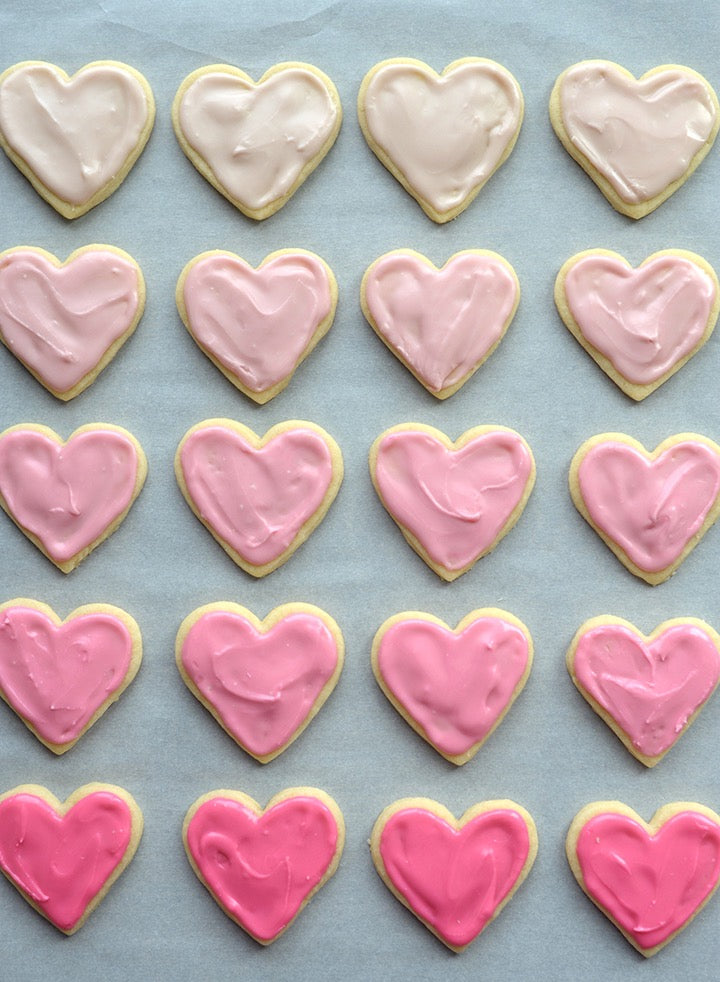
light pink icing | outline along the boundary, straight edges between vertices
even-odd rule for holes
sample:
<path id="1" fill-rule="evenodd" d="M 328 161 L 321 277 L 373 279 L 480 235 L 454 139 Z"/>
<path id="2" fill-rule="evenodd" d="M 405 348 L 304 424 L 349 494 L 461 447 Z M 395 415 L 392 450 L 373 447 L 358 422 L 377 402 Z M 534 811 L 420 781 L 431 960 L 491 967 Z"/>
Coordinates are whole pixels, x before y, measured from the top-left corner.
<path id="1" fill-rule="evenodd" d="M 469 441 L 460 450 L 450 449 L 426 431 L 407 430 L 391 432 L 383 438 L 378 448 L 375 476 L 381 497 L 390 514 L 417 538 L 433 562 L 450 570 L 459 570 L 491 548 L 525 493 L 532 471 L 532 458 L 526 445 L 515 432 L 491 429 Z"/>
<path id="2" fill-rule="evenodd" d="M 122 433 L 112 430 L 92 429 L 73 436 L 63 445 L 37 431 L 28 429 L 6 432 L 0 439 L 0 492 L 10 513 L 20 526 L 37 537 L 51 558 L 59 563 L 67 561 L 95 542 L 131 503 L 135 488 L 138 465 L 137 450 L 132 441 Z"/>
<path id="3" fill-rule="evenodd" d="M 618 373 L 631 382 L 642 385 L 652 384 L 697 347 L 703 338 L 716 296 L 715 285 L 706 272 L 690 260 L 676 255 L 659 256 L 635 270 L 620 258 L 601 255 L 588 255 L 574 263 L 565 276 L 564 288 L 568 306 L 584 338 L 609 360 Z"/>
<path id="4" fill-rule="evenodd" d="M 432 927 L 444 941 L 457 947 L 468 945 L 491 920 L 498 907 L 514 887 L 529 855 L 529 837 L 525 820 L 518 812 L 508 809 L 495 809 L 476 816 L 458 830 L 434 813 L 420 808 L 414 807 L 395 812 L 387 821 L 382 831 L 379 848 L 387 876 L 414 912 Z"/>
<path id="5" fill-rule="evenodd" d="M 642 754 L 652 757 L 663 753 L 674 743 L 685 727 L 689 718 L 710 695 L 720 677 L 720 656 L 711 638 L 696 625 L 687 624 L 671 626 L 649 643 L 626 626 L 608 623 L 591 628 L 578 641 L 573 662 L 575 675 L 582 686 L 615 721 Z"/>
<path id="6" fill-rule="evenodd" d="M 639 947 L 646 950 L 661 944 L 686 924 L 713 889 L 720 875 L 720 826 L 700 812 L 684 811 L 673 816 L 653 835 L 631 817 L 611 812 L 598 814 L 586 823 L 577 839 L 577 856 L 587 891 L 632 938 Z"/>
<path id="7" fill-rule="evenodd" d="M 630 204 L 643 203 L 663 192 L 668 185 L 683 177 L 712 132 L 716 117 L 716 109 L 707 85 L 698 76 L 674 67 L 637 81 L 609 62 L 591 61 L 575 65 L 565 73 L 560 90 L 560 101 L 564 128 L 571 142 L 609 182 L 622 200 Z"/>
<path id="8" fill-rule="evenodd" d="M 497 617 L 484 616 L 473 621 L 459 634 L 425 619 L 408 619 L 393 624 L 383 635 L 377 654 L 377 663 L 385 684 L 408 714 L 419 723 L 433 744 L 447 755 L 460 755 L 484 739 L 507 708 L 528 664 L 528 644 L 526 636 L 516 625 Z"/>
<path id="9" fill-rule="evenodd" d="M 274 561 L 290 547 L 302 527 L 321 506 L 333 478 L 332 458 L 328 445 L 317 432 L 302 427 L 281 432 L 259 449 L 252 446 L 233 430 L 214 425 L 198 429 L 185 440 L 180 455 L 182 471 L 188 492 L 203 520 L 248 563 L 258 566 Z"/>
<path id="10" fill-rule="evenodd" d="M 128 805 L 122 798 L 108 791 L 97 791 L 84 796 L 62 817 L 44 799 L 28 793 L 18 793 L 0 802 L 0 864 L 3 870 L 53 924 L 64 931 L 71 931 L 124 857 L 131 838 L 132 818 Z"/>
<path id="11" fill-rule="evenodd" d="M 259 816 L 239 801 L 219 796 L 205 801 L 196 811 L 187 828 L 187 847 L 203 879 L 223 908 L 247 930 L 262 941 L 271 941 L 288 925 L 310 893 L 318 886 L 335 856 L 338 839 L 337 823 L 330 809 L 319 799 L 311 796 L 297 796 L 283 800 Z"/>
<path id="12" fill-rule="evenodd" d="M 126 626 L 119 618 L 105 613 L 84 614 L 58 626 L 41 611 L 26 607 L 10 607 L 0 611 L 0 689 L 12 708 L 31 724 L 45 741 L 61 745 L 75 740 L 97 710 L 119 687 L 126 677 L 132 653 L 132 641 Z"/>
<path id="13" fill-rule="evenodd" d="M 654 573 L 663 570 L 678 559 L 686 546 L 702 528 L 705 518 L 720 492 L 720 458 L 707 444 L 688 440 L 676 443 L 653 460 L 626 444 L 609 440 L 595 445 L 585 454 L 578 470 L 580 492 L 591 519 L 607 536 L 620 546 L 632 562 L 643 571 Z"/>
<path id="14" fill-rule="evenodd" d="M 366 303 L 380 334 L 431 390 L 437 392 L 460 381 L 477 366 L 503 334 L 517 298 L 517 284 L 507 265 L 495 257 L 472 254 L 458 255 L 439 271 L 414 255 L 394 253 L 383 257 L 373 265 L 365 283 Z"/>
<path id="15" fill-rule="evenodd" d="M 299 253 L 279 256 L 256 270 L 231 254 L 210 255 L 194 264 L 185 278 L 183 296 L 191 331 L 196 340 L 245 386 L 253 392 L 261 392 L 279 383 L 292 373 L 318 328 L 331 312 L 331 293 L 326 268 L 317 257 Z"/>
<path id="16" fill-rule="evenodd" d="M 85 252 L 59 268 L 36 251 L 19 249 L 0 257 L 0 336 L 11 351 L 38 375 L 45 384 L 56 391 L 64 393 L 73 387 L 95 368 L 109 347 L 129 329 L 137 312 L 139 300 L 139 280 L 137 268 L 117 253 L 95 249 Z"/>

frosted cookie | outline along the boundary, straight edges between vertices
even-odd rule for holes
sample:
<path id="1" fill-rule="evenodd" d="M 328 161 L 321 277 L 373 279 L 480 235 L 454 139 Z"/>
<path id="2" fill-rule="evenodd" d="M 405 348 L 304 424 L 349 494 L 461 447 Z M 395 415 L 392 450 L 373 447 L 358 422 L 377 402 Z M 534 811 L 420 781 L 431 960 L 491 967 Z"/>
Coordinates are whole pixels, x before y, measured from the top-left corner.
<path id="1" fill-rule="evenodd" d="M 488 180 L 509 156 L 516 142 L 523 119 L 524 105 L 521 90 L 515 78 L 502 66 L 488 59 L 465 58 L 452 62 L 439 75 L 427 64 L 412 58 L 395 58 L 378 63 L 365 76 L 358 95 L 358 113 L 361 129 L 372 151 L 432 220 L 438 223 L 450 221 L 465 210 Z"/>
<path id="2" fill-rule="evenodd" d="M 639 442 L 624 434 L 606 433 L 590 438 L 579 448 L 572 461 L 569 478 L 570 492 L 576 508 L 626 568 L 651 585 L 657 585 L 672 575 L 720 515 L 720 447 L 706 437 L 691 433 L 678 434 L 667 438 L 650 453 Z"/>
<path id="3" fill-rule="evenodd" d="M 534 821 L 525 809 L 509 800 L 479 802 L 467 810 L 459 821 L 440 803 L 426 798 L 405 798 L 397 801 L 384 809 L 373 827 L 370 843 L 373 861 L 382 880 L 398 900 L 448 947 L 457 952 L 464 950 L 498 915 L 527 876 L 535 860 L 538 842 Z"/>
<path id="4" fill-rule="evenodd" d="M 236 388 L 259 404 L 267 403 L 287 386 L 299 364 L 306 358 L 331 327 L 337 304 L 337 284 L 332 271 L 320 257 L 305 250 L 287 249 L 272 253 L 255 269 L 234 253 L 213 250 L 197 256 L 186 265 L 177 283 L 176 302 L 183 323 L 202 351 Z"/>
<path id="5" fill-rule="evenodd" d="M 0 506 L 38 549 L 63 572 L 68 573 L 119 527 L 141 490 L 147 474 L 146 457 L 138 441 L 125 429 L 109 424 L 96 423 L 80 427 L 64 443 L 59 435 L 48 427 L 28 423 L 11 427 L 0 434 Z"/>
<path id="6" fill-rule="evenodd" d="M 382 624 L 375 636 L 372 648 L 372 666 L 377 682 L 393 706 L 413 729 L 447 760 L 458 765 L 468 762 L 500 724 L 527 681 L 533 660 L 533 643 L 527 627 L 510 613 L 496 608 L 486 608 L 473 611 L 464 617 L 454 630 L 437 617 L 421 612 L 406 612 L 392 616 Z"/>
<path id="7" fill-rule="evenodd" d="M 631 754 L 649 768 L 657 764 L 689 727 L 714 691 L 720 679 L 720 637 L 709 625 L 695 618 L 677 618 L 663 622 L 647 637 L 625 619 L 604 615 L 587 620 L 577 632 L 567 653 L 567 667 L 574 683 L 587 702 L 619 738 Z"/>
<path id="8" fill-rule="evenodd" d="M 454 254 L 440 270 L 424 256 L 411 250 L 396 250 L 380 257 L 366 271 L 361 284 L 361 304 L 364 315 L 377 335 L 424 387 L 439 399 L 445 399 L 457 392 L 494 351 L 504 336 L 516 312 L 520 297 L 519 283 L 513 267 L 498 254 L 484 250 L 467 250 Z"/>
<path id="9" fill-rule="evenodd" d="M 210 419 L 193 426 L 183 437 L 175 456 L 175 471 L 178 484 L 190 508 L 234 562 L 253 576 L 262 577 L 283 565 L 321 522 L 337 494 L 343 477 L 343 463 L 340 449 L 330 435 L 314 423 L 293 420 L 275 425 L 261 438 L 240 423 L 226 419 Z"/>
<path id="10" fill-rule="evenodd" d="M 249 796 L 239 791 L 219 790 L 203 795 L 188 810 L 183 827 L 183 838 L 188 858 L 195 873 L 224 912 L 260 944 L 267 945 L 276 940 L 291 924 L 309 901 L 336 871 L 343 850 L 345 835 L 343 816 L 334 800 L 322 790 L 306 787 L 286 789 L 274 796 L 264 810 Z"/>
<path id="11" fill-rule="evenodd" d="M 35 910 L 66 935 L 74 934 L 83 924 L 133 858 L 142 835 L 143 819 L 140 809 L 131 795 L 122 788 L 102 783 L 91 783 L 79 788 L 62 803 L 46 788 L 35 785 L 22 785 L 0 795 L 0 870 Z"/>
<path id="12" fill-rule="evenodd" d="M 155 102 L 147 81 L 137 70 L 121 62 L 101 61 L 88 64 L 69 77 L 63 69 L 41 61 L 26 61 L 12 66 L 0 74 L 0 146 L 43 198 L 65 218 L 74 219 L 84 214 L 111 195 L 123 181 L 137 160 L 149 138 L 155 118 Z"/>
<path id="13" fill-rule="evenodd" d="M 44 387 L 60 400 L 67 401 L 84 391 L 110 362 L 135 330 L 144 310 L 146 293 L 143 275 L 135 260 L 122 250 L 106 245 L 88 245 L 75 251 L 63 262 L 44 250 L 31 247 L 12 248 L 0 254 L 0 340 Z"/>
<path id="14" fill-rule="evenodd" d="M 369 464 L 372 481 L 383 505 L 400 528 L 407 542 L 438 576 L 447 581 L 452 581 L 467 571 L 482 557 L 492 550 L 513 527 L 524 509 L 535 482 L 535 464 L 530 448 L 519 434 L 505 427 L 488 425 L 471 428 L 453 442 L 438 429 L 418 423 L 407 423 L 391 427 L 376 439 L 370 450 Z"/>
<path id="15" fill-rule="evenodd" d="M 704 805 L 691 802 L 676 802 L 660 807 L 648 824 L 623 802 L 599 801 L 588 804 L 575 817 L 567 834 L 566 853 L 573 873 L 583 891 L 643 956 L 652 956 L 679 934 L 708 902 L 717 888 L 720 877 L 720 817 Z"/>
<path id="16" fill-rule="evenodd" d="M 316 607 L 305 603 L 288 603 L 275 608 L 262 621 L 242 606 L 229 602 L 218 602 L 199 607 L 183 620 L 176 639 L 176 664 L 187 687 L 238 745 L 262 764 L 278 756 L 303 732 L 333 691 L 341 673 L 344 657 L 344 641 L 338 625 L 328 614 Z"/>
<path id="17" fill-rule="evenodd" d="M 588 250 L 571 257 L 561 268 L 555 283 L 555 303 L 566 327 L 606 374 L 632 399 L 642 400 L 667 380 L 698 352 L 712 334 L 720 309 L 720 287 L 714 269 L 698 255 L 682 250 L 665 250 L 651 255 L 635 269 L 619 254 L 606 250 Z"/>
<path id="18" fill-rule="evenodd" d="M 172 108 L 172 120 L 176 135 L 184 153 L 207 181 L 245 215 L 256 220 L 263 220 L 281 209 L 332 148 L 341 126 L 342 112 L 338 93 L 332 81 L 319 68 L 300 62 L 274 64 L 257 82 L 238 68 L 222 64 L 203 67 L 187 76 L 177 91 Z"/>
<path id="19" fill-rule="evenodd" d="M 71 748 L 122 694 L 137 674 L 142 658 L 142 641 L 137 622 L 125 611 L 107 604 L 90 604 L 77 608 L 62 621 L 48 605 L 35 600 L 20 598 L 0 604 L 0 696 L 16 713 L 38 740 L 56 754 L 62 754 Z"/>
<path id="20" fill-rule="evenodd" d="M 715 93 L 707 81 L 692 69 L 676 65 L 665 65 L 653 68 L 637 79 L 623 67 L 610 61 L 590 60 L 570 66 L 557 78 L 550 100 L 550 117 L 553 128 L 566 150 L 591 178 L 616 210 L 637 220 L 653 211 L 680 187 L 701 163 L 713 145 L 720 123 L 720 107 Z"/>

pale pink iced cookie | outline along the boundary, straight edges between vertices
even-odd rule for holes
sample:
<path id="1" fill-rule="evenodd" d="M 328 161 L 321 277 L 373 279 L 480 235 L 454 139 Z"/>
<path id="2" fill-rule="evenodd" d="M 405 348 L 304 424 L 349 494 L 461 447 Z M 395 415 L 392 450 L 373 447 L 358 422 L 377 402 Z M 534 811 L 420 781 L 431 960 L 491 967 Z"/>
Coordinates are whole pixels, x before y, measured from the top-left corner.
<path id="1" fill-rule="evenodd" d="M 519 283 L 513 267 L 497 253 L 483 250 L 467 250 L 453 255 L 440 270 L 424 256 L 410 249 L 392 251 L 380 257 L 366 270 L 361 287 L 361 303 L 364 315 L 377 335 L 424 387 L 439 399 L 445 399 L 457 392 L 494 351 L 504 336 L 516 312 L 520 297 Z"/>
<path id="2" fill-rule="evenodd" d="M 556 277 L 555 303 L 566 327 L 606 374 L 631 398 L 641 401 L 680 369 L 705 343 L 713 332 L 720 308 L 720 287 L 714 270 L 701 256 L 681 250 L 665 250 L 651 255 L 635 269 L 620 254 L 600 249 L 582 252 L 567 260 Z"/>
<path id="3" fill-rule="evenodd" d="M 713 896 L 720 879 L 720 816 L 703 805 L 692 802 L 674 802 L 660 807 L 648 824 L 624 803 L 617 801 L 598 801 L 586 805 L 575 817 L 567 834 L 566 853 L 573 873 L 583 891 L 643 956 L 652 956 L 679 934 Z"/>
<path id="4" fill-rule="evenodd" d="M 720 679 L 720 637 L 709 625 L 695 618 L 677 618 L 663 622 L 647 636 L 638 631 L 629 621 L 604 614 L 586 621 L 578 630 L 567 653 L 567 667 L 574 683 L 587 702 L 619 738 L 632 755 L 650 768 L 658 763 L 688 728 L 715 690 Z"/>
<path id="5" fill-rule="evenodd" d="M 63 401 L 68 401 L 86 389 L 109 363 L 136 328 L 145 307 L 145 284 L 141 270 L 133 258 L 121 250 L 109 245 L 88 245 L 75 251 L 63 262 L 44 250 L 32 247 L 11 248 L 0 254 L 0 340 L 47 390 Z"/>
<path id="6" fill-rule="evenodd" d="M 25 61 L 10 67 L 0 75 L 0 146 L 43 198 L 66 219 L 78 218 L 111 195 L 123 181 L 140 155 L 151 133 L 155 116 L 154 98 L 146 79 L 134 68 L 116 61 L 99 61 L 88 64 L 71 76 L 57 66 L 40 61 Z"/>
<path id="7" fill-rule="evenodd" d="M 523 97 L 517 81 L 506 68 L 488 59 L 469 57 L 452 62 L 439 74 L 427 64 L 412 58 L 394 58 L 378 63 L 365 75 L 358 96 L 358 113 L 361 129 L 372 151 L 432 220 L 438 223 L 448 222 L 465 210 L 488 180 L 510 155 L 518 136 L 524 113 Z"/>
<path id="8" fill-rule="evenodd" d="M 524 509 L 535 482 L 535 464 L 530 448 L 519 434 L 505 427 L 490 425 L 473 427 L 453 442 L 440 430 L 418 423 L 407 423 L 391 427 L 376 439 L 370 450 L 369 463 L 373 484 L 385 508 L 398 525 L 409 545 L 443 580 L 452 581 L 467 571 L 512 529 Z"/>
<path id="9" fill-rule="evenodd" d="M 217 602 L 198 608 L 183 620 L 176 639 L 176 662 L 184 683 L 239 746 L 261 763 L 267 763 L 279 755 L 303 732 L 333 691 L 341 673 L 344 657 L 344 641 L 338 625 L 328 614 L 315 606 L 303 603 L 288 603 L 275 608 L 262 621 L 241 605 L 229 602 Z"/>
<path id="10" fill-rule="evenodd" d="M 527 876 L 535 860 L 538 844 L 534 821 L 525 809 L 510 800 L 485 801 L 472 805 L 458 821 L 442 804 L 427 798 L 406 798 L 394 802 L 381 813 L 373 827 L 370 844 L 373 861 L 382 880 L 398 900 L 448 947 L 457 952 L 464 950 L 498 915 Z"/>
<path id="11" fill-rule="evenodd" d="M 468 762 L 500 724 L 524 686 L 530 673 L 533 656 L 532 639 L 525 625 L 510 613 L 496 608 L 472 610 L 453 630 L 443 621 L 427 613 L 406 612 L 392 616 L 379 628 L 372 645 L 372 666 L 377 681 L 389 701 L 412 728 L 448 761 L 458 765 Z"/>
<path id="12" fill-rule="evenodd" d="M 77 608 L 62 621 L 49 606 L 36 600 L 19 598 L 0 604 L 0 695 L 38 739 L 55 754 L 62 754 L 71 748 L 122 694 L 135 677 L 142 659 L 142 641 L 137 622 L 125 611 L 107 604 L 90 604 Z"/>
<path id="13" fill-rule="evenodd" d="M 637 220 L 653 211 L 680 187 L 701 163 L 713 145 L 720 123 L 720 108 L 716 94 L 705 78 L 689 68 L 677 65 L 664 65 L 651 69 L 638 79 L 621 66 L 609 61 L 589 60 L 571 66 L 558 77 L 550 97 L 550 119 L 554 130 L 566 150 L 591 178 L 616 210 Z"/>
<path id="14" fill-rule="evenodd" d="M 32 907 L 63 933 L 71 935 L 80 928 L 133 858 L 142 835 L 143 816 L 133 797 L 124 789 L 105 783 L 91 783 L 79 788 L 63 803 L 44 787 L 30 784 L 22 785 L 0 795 L 0 870 Z"/>
<path id="15" fill-rule="evenodd" d="M 191 73 L 179 87 L 172 106 L 172 120 L 176 135 L 183 151 L 204 178 L 246 216 L 258 220 L 265 219 L 283 207 L 330 150 L 336 139 L 342 122 L 342 109 L 337 91 L 330 78 L 314 66 L 299 62 L 288 62 L 272 66 L 257 82 L 238 68 L 223 64 L 206 66 Z"/>
<path id="16" fill-rule="evenodd" d="M 293 420 L 275 425 L 262 438 L 238 422 L 223 418 L 206 420 L 192 427 L 182 439 L 175 456 L 175 474 L 182 493 L 193 512 L 227 553 L 242 569 L 256 577 L 264 576 L 281 566 L 320 524 L 337 494 L 343 477 L 343 463 L 340 449 L 330 435 L 314 423 Z"/>
<path id="17" fill-rule="evenodd" d="M 651 453 L 637 441 L 622 433 L 603 433 L 589 439 L 578 449 L 571 464 L 569 479 L 570 492 L 576 508 L 628 570 L 653 586 L 670 578 L 720 515 L 720 447 L 706 437 L 691 433 L 678 434 L 667 438 Z"/>
<path id="18" fill-rule="evenodd" d="M 255 269 L 234 253 L 213 250 L 197 256 L 186 265 L 177 283 L 176 303 L 184 324 L 199 347 L 230 382 L 256 403 L 265 404 L 288 385 L 297 367 L 310 353 L 332 325 L 337 303 L 337 284 L 332 271 L 320 257 L 306 250 L 287 249 L 272 253 Z"/>
<path id="19" fill-rule="evenodd" d="M 95 423 L 80 427 L 64 442 L 51 428 L 34 424 L 21 424 L 11 427 L 0 434 L 0 506 L 38 549 L 63 572 L 68 573 L 119 527 L 142 488 L 147 474 L 147 462 L 140 444 L 127 430 L 111 424 Z"/>
<path id="20" fill-rule="evenodd" d="M 285 789 L 272 798 L 265 809 L 243 792 L 221 789 L 204 794 L 188 810 L 183 827 L 183 838 L 188 858 L 195 873 L 224 912 L 260 944 L 267 945 L 276 940 L 291 924 L 309 901 L 336 871 L 344 847 L 345 829 L 342 813 L 333 799 L 323 791 L 308 787 Z"/>

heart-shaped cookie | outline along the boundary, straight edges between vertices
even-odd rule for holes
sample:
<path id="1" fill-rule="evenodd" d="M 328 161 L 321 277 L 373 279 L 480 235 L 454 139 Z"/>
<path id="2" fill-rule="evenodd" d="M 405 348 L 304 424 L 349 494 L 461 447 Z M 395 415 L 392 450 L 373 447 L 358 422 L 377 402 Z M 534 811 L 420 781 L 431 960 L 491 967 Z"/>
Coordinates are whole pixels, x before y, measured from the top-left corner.
<path id="1" fill-rule="evenodd" d="M 227 65 L 212 65 L 196 70 L 183 81 L 174 99 L 172 110 L 173 127 L 183 151 L 203 177 L 245 215 L 256 220 L 265 219 L 283 207 L 333 146 L 341 126 L 342 112 L 339 97 L 333 82 L 319 69 L 304 63 L 290 62 L 274 65 L 256 83 L 240 69 Z"/>
<path id="2" fill-rule="evenodd" d="M 457 392 L 493 352 L 502 339 L 514 316 L 520 297 L 519 283 L 513 267 L 497 253 L 481 250 L 466 250 L 451 257 L 439 270 L 427 258 L 411 250 L 396 250 L 377 259 L 366 271 L 361 288 L 362 309 L 373 330 L 423 386 L 440 400 Z"/>
<path id="3" fill-rule="evenodd" d="M 567 653 L 568 670 L 578 690 L 636 758 L 649 767 L 657 764 L 687 729 L 716 688 L 720 677 L 720 637 L 708 624 L 693 618 L 677 618 L 663 622 L 647 637 L 630 623 L 618 617 L 600 616 L 586 621 L 578 631 Z"/>
<path id="4" fill-rule="evenodd" d="M 621 66 L 608 61 L 592 60 L 578 63 L 565 70 L 556 81 L 550 100 L 550 117 L 553 128 L 566 150 L 591 178 L 616 210 L 637 220 L 653 211 L 683 184 L 709 152 L 720 126 L 720 106 L 716 95 L 706 79 L 690 68 L 676 65 L 664 65 L 652 69 L 638 79 Z"/>
<path id="5" fill-rule="evenodd" d="M 337 302 L 337 285 L 332 271 L 320 257 L 304 250 L 282 250 L 269 254 L 256 270 L 234 253 L 216 251 L 203 253 L 188 263 L 177 282 L 176 301 L 183 322 L 196 343 L 215 365 L 239 390 L 259 404 L 266 403 L 286 387 L 298 366 L 328 331 L 333 321 Z"/>
<path id="6" fill-rule="evenodd" d="M 467 208 L 490 177 L 506 160 L 515 145 L 523 119 L 524 105 L 521 90 L 515 78 L 501 65 L 483 58 L 463 58 L 448 65 L 440 75 L 423 62 L 408 57 L 379 62 L 364 77 L 358 96 L 359 123 L 370 148 L 431 219 L 439 223 L 450 221 Z"/>
<path id="7" fill-rule="evenodd" d="M 312 897 L 336 871 L 343 850 L 345 834 L 343 817 L 335 801 L 323 791 L 313 788 L 290 788 L 275 796 L 264 810 L 249 796 L 238 791 L 218 790 L 202 796 L 188 810 L 182 829 L 187 855 L 195 873 L 224 912 L 260 944 L 266 945 L 276 940 L 289 926 Z"/>
<path id="8" fill-rule="evenodd" d="M 409 423 L 395 426 L 382 433 L 371 446 L 369 462 L 373 484 L 385 508 L 398 525 L 410 546 L 443 580 L 452 581 L 470 569 L 478 559 L 490 552 L 515 524 L 520 517 L 534 485 L 535 465 L 530 448 L 517 432 L 501 426 L 480 426 L 468 430 L 454 443 L 438 429 L 421 424 Z"/>
<path id="9" fill-rule="evenodd" d="M 41 249 L 24 247 L 10 249 L 0 254 L 0 340 L 47 390 L 64 402 L 72 399 L 92 383 L 134 331 L 142 315 L 145 303 L 145 284 L 139 266 L 127 253 L 108 245 L 89 245 L 75 251 L 62 263 L 53 255 Z"/>
<path id="10" fill-rule="evenodd" d="M 154 98 L 146 79 L 132 67 L 115 61 L 98 61 L 85 66 L 71 76 L 54 65 L 43 62 L 27 61 L 12 66 L 0 75 L 0 145 L 41 196 L 65 218 L 76 219 L 110 196 L 122 182 L 140 155 L 149 137 L 155 118 Z"/>
<path id="11" fill-rule="evenodd" d="M 657 585 L 671 576 L 720 515 L 720 447 L 706 437 L 690 433 L 677 434 L 666 439 L 651 453 L 630 436 L 618 433 L 605 433 L 591 438 L 579 448 L 572 461 L 569 478 L 570 492 L 576 508 L 628 570 L 652 585 Z"/>
<path id="12" fill-rule="evenodd" d="M 226 419 L 209 419 L 191 428 L 182 439 L 175 457 L 175 472 L 182 493 L 194 513 L 233 560 L 247 572 L 256 577 L 265 576 L 285 563 L 321 522 L 337 494 L 343 477 L 343 464 L 340 449 L 330 435 L 314 423 L 291 420 L 274 426 L 261 438 L 240 423 Z"/>
<path id="13" fill-rule="evenodd" d="M 683 930 L 709 900 L 720 882 L 720 817 L 707 807 L 693 802 L 675 802 L 661 807 L 648 824 L 625 804 L 615 801 L 598 801 L 585 806 L 575 817 L 567 834 L 566 852 L 573 873 L 583 891 L 643 956 L 651 957 Z"/>
<path id="14" fill-rule="evenodd" d="M 379 874 L 392 893 L 448 947 L 459 952 L 469 945 L 502 910 L 531 870 L 537 851 L 537 835 L 533 819 L 525 809 L 509 800 L 485 801 L 472 806 L 459 821 L 443 806 L 429 798 L 410 798 L 396 801 L 382 812 L 374 825 L 370 843 L 373 861 Z"/>
<path id="15" fill-rule="evenodd" d="M 533 655 L 532 639 L 525 625 L 511 614 L 496 608 L 474 610 L 461 620 L 454 630 L 438 618 L 419 612 L 405 612 L 389 618 L 378 630 L 372 646 L 372 665 L 376 680 L 391 703 L 415 731 L 449 761 L 460 766 L 470 760 L 501 722 L 524 686 L 530 673 Z"/>
<path id="16" fill-rule="evenodd" d="M 133 858 L 142 835 L 143 823 L 142 813 L 131 795 L 122 788 L 107 784 L 93 783 L 79 788 L 63 803 L 44 787 L 33 785 L 22 785 L 0 795 L 0 870 L 34 909 L 65 934 L 71 935 L 80 928 Z"/>
<path id="17" fill-rule="evenodd" d="M 70 572 L 120 525 L 143 486 L 147 472 L 147 462 L 140 444 L 127 430 L 110 424 L 91 424 L 78 428 L 64 444 L 57 433 L 47 427 L 33 424 L 19 424 L 0 433 L 0 505 L 25 535 L 64 573 Z"/>

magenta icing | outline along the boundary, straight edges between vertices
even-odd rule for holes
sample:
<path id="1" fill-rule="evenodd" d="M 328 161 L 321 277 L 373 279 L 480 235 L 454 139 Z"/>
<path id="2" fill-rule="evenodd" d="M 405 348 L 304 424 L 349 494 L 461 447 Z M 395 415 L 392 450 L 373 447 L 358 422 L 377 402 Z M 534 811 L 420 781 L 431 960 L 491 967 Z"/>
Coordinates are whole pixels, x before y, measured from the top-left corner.
<path id="1" fill-rule="evenodd" d="M 197 810 L 188 824 L 186 836 L 188 850 L 204 881 L 226 912 L 261 941 L 271 941 L 289 924 L 309 895 L 320 883 L 334 858 L 338 841 L 338 828 L 334 815 L 322 801 L 312 796 L 297 796 L 283 800 L 259 816 L 240 801 L 218 796 L 205 801 Z"/>
<path id="2" fill-rule="evenodd" d="M 108 791 L 97 791 L 84 796 L 62 817 L 46 800 L 28 793 L 19 793 L 0 801 L 0 864 L 3 870 L 53 924 L 64 931 L 71 931 L 122 860 L 130 842 L 132 830 L 132 816 L 128 805 L 122 798 Z"/>

